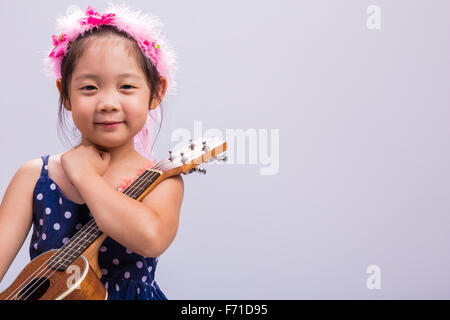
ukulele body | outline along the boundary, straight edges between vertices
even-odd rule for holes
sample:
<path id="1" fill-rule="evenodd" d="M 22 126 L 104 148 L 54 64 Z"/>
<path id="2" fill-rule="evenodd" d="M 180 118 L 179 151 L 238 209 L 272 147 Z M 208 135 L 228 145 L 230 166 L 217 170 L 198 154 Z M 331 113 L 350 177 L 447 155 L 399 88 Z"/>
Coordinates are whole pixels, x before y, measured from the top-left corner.
<path id="1" fill-rule="evenodd" d="M 64 271 L 57 271 L 48 266 L 47 262 L 58 250 L 50 250 L 38 256 L 27 264 L 11 285 L 4 291 L 0 293 L 0 300 L 107 300 L 107 292 L 102 282 L 100 281 L 101 273 L 98 263 L 98 248 L 106 237 L 104 233 L 79 257 Z"/>
<path id="2" fill-rule="evenodd" d="M 107 292 L 100 279 L 102 275 L 98 262 L 98 252 L 101 245 L 107 236 L 98 227 L 95 222 L 86 230 L 92 230 L 94 239 L 92 243 L 88 240 L 83 241 L 87 247 L 79 257 L 64 271 L 57 271 L 50 268 L 47 263 L 52 256 L 56 256 L 57 250 L 50 250 L 33 259 L 22 271 L 12 284 L 4 291 L 0 293 L 0 300 L 107 300 Z M 213 159 L 226 161 L 226 156 L 220 159 L 216 156 L 227 149 L 227 144 L 220 139 L 215 138 L 199 138 L 194 141 L 190 140 L 189 146 L 182 149 L 170 151 L 170 158 L 161 161 L 153 167 L 144 171 L 135 181 L 122 192 L 140 202 L 158 183 L 167 178 L 181 173 L 185 174 L 197 171 L 204 173 L 207 171 L 198 169 L 198 165 Z M 92 235 L 87 232 L 84 236 L 90 235 L 87 239 Z M 79 232 L 86 232 L 82 228 Z"/>

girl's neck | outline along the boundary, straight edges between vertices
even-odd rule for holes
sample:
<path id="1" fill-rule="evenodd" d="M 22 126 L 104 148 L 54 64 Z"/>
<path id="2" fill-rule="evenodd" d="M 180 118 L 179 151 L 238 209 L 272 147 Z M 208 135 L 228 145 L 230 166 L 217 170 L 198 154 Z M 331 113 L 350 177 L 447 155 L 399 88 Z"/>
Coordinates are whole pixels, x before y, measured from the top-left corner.
<path id="1" fill-rule="evenodd" d="M 98 150 L 110 153 L 111 157 L 109 167 L 116 167 L 114 166 L 122 167 L 124 163 L 134 163 L 139 160 L 141 161 L 145 159 L 134 149 L 133 142 L 128 143 L 118 147 L 112 148 L 106 148 L 95 144 L 90 141 L 83 139 L 80 145 L 89 146 L 94 145 Z"/>

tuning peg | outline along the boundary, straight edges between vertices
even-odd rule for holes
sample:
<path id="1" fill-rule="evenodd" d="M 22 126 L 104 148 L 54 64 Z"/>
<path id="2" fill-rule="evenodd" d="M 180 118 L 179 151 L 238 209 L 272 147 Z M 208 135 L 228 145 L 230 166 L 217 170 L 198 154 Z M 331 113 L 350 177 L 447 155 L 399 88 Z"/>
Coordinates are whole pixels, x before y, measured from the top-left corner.
<path id="1" fill-rule="evenodd" d="M 197 167 L 193 167 L 195 168 L 191 169 L 184 173 L 182 174 L 187 175 L 193 173 L 199 169 Z"/>
<path id="2" fill-rule="evenodd" d="M 209 148 L 206 144 L 207 142 L 206 141 L 202 141 L 203 147 L 202 146 L 202 151 L 208 151 L 209 149 Z"/>
<path id="3" fill-rule="evenodd" d="M 226 162 L 227 162 L 228 158 L 226 155 L 218 155 L 220 156 L 216 156 L 215 159 L 219 161 Z"/>
<path id="4" fill-rule="evenodd" d="M 195 143 L 194 145 L 193 141 L 191 137 L 189 140 L 189 146 L 191 150 L 194 150 L 195 146 Z"/>
<path id="5" fill-rule="evenodd" d="M 211 158 L 208 162 L 218 161 L 227 162 L 228 158 L 226 155 L 219 155 L 221 156 L 216 156 Z"/>
<path id="6" fill-rule="evenodd" d="M 184 165 L 187 161 L 188 160 L 184 157 L 184 153 L 182 151 L 180 154 L 181 158 L 181 161 Z"/>
<path id="7" fill-rule="evenodd" d="M 196 172 L 204 174 L 206 174 L 206 169 L 200 168 L 199 167 L 197 171 L 196 169 Z"/>
<path id="8" fill-rule="evenodd" d="M 184 175 L 190 174 L 195 172 L 199 173 L 206 174 L 206 169 L 195 167 L 194 168 L 190 170 L 183 174 L 186 174 Z"/>
<path id="9" fill-rule="evenodd" d="M 172 151 L 169 151 L 169 160 L 172 161 L 173 160 Z"/>

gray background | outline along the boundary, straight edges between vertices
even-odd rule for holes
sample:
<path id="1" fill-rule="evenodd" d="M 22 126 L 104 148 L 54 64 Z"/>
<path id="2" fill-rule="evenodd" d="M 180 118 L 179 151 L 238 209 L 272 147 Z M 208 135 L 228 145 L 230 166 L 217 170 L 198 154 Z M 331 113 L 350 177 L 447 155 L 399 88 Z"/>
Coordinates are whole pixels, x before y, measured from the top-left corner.
<path id="1" fill-rule="evenodd" d="M 208 174 L 185 176 L 185 195 L 178 234 L 172 245 L 159 259 L 156 279 L 168 299 L 450 299 L 449 219 L 450 161 L 449 143 L 450 61 L 450 1 L 356 1 L 198 1 L 129 1 L 131 5 L 159 16 L 165 24 L 165 33 L 179 54 L 178 94 L 164 101 L 164 123 L 155 149 L 161 159 L 174 144 L 170 134 L 181 127 L 193 132 L 194 121 L 202 121 L 203 129 L 216 128 L 225 134 L 227 129 L 279 130 L 279 172 L 274 175 L 260 175 L 261 161 L 220 165 L 207 165 Z M 0 191 L 2 196 L 16 170 L 27 160 L 65 151 L 56 134 L 57 92 L 56 85 L 41 72 L 41 51 L 50 49 L 55 17 L 64 13 L 70 1 L 0 1 L 1 52 L 0 102 L 1 114 L 0 139 L 1 152 Z M 9 285 L 28 261 L 28 239 L 0 285 L 2 291 Z M 369 30 L 366 25 L 368 6 L 375 4 L 381 8 L 381 30 Z M 381 289 L 369 290 L 366 285 L 368 265 L 379 265 L 381 272 Z M 77 1 L 82 10 L 90 4 L 99 9 L 107 6 L 105 1 Z"/>

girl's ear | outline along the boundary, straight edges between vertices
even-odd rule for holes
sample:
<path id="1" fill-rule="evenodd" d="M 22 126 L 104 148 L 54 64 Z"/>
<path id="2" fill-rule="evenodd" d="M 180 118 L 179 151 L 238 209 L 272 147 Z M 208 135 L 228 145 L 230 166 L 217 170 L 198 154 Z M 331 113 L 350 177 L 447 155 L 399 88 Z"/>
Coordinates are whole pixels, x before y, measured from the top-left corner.
<path id="1" fill-rule="evenodd" d="M 161 82 L 160 90 L 159 92 L 160 96 L 160 100 L 156 99 L 154 99 L 154 100 L 150 106 L 149 109 L 152 110 L 154 109 L 160 104 L 164 97 L 167 89 L 167 82 L 166 78 L 162 77 L 160 78 Z"/>
<path id="2" fill-rule="evenodd" d="M 59 78 L 56 81 L 56 85 L 61 96 L 62 89 L 61 82 L 61 80 L 63 79 Z M 63 101 L 63 104 L 66 110 L 71 111 L 71 107 L 69 103 L 65 103 L 65 101 Z"/>

